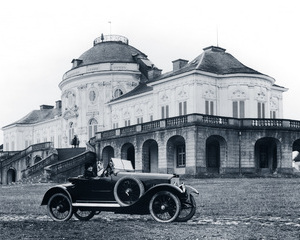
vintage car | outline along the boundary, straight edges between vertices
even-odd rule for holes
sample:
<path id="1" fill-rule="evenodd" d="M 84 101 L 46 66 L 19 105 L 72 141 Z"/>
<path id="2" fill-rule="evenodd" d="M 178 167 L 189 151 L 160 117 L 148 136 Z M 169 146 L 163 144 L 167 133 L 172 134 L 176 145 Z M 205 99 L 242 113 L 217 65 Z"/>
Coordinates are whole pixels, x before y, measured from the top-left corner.
<path id="1" fill-rule="evenodd" d="M 158 222 L 186 221 L 192 218 L 196 210 L 196 204 L 192 194 L 199 194 L 197 190 L 192 187 L 179 182 L 179 177 L 174 174 L 142 173 L 135 172 L 129 160 L 112 158 L 110 162 L 103 173 L 99 176 L 88 178 L 81 176 L 69 178 L 69 183 L 58 185 L 51 188 L 44 195 L 41 205 L 47 205 L 48 214 L 55 221 L 68 221 L 73 215 L 80 220 L 86 221 L 102 211 L 108 211 L 116 213 L 131 214 L 149 214 Z"/>

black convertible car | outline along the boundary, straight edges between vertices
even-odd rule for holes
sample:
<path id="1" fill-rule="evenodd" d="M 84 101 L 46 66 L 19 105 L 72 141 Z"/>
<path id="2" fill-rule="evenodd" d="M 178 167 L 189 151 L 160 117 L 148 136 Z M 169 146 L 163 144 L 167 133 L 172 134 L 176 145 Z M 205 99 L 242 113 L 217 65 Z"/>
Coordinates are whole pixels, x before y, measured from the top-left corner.
<path id="1" fill-rule="evenodd" d="M 159 222 L 186 221 L 192 218 L 196 210 L 196 204 L 192 193 L 199 194 L 197 190 L 189 186 L 179 183 L 179 176 L 172 174 L 144 173 L 138 173 L 134 171 L 130 161 L 120 159 L 112 158 L 106 169 L 101 176 L 86 178 L 83 176 L 69 178 L 69 183 L 58 185 L 49 189 L 45 194 L 41 205 L 47 205 L 49 216 L 56 221 L 68 221 L 73 215 L 80 220 L 86 221 L 102 211 L 108 211 L 116 213 L 131 214 L 151 214 L 154 219 Z"/>

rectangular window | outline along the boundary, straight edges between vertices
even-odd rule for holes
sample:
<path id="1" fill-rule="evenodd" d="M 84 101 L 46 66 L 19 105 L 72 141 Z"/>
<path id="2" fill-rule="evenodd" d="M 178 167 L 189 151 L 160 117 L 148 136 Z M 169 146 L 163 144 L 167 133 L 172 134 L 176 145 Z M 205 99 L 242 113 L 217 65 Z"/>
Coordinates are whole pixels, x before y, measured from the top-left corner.
<path id="1" fill-rule="evenodd" d="M 29 145 L 29 144 L 28 140 L 25 140 L 25 147 L 26 149 Z"/>
<path id="2" fill-rule="evenodd" d="M 235 101 L 233 103 L 233 116 L 234 118 L 238 118 L 238 103 L 239 102 Z"/>
<path id="3" fill-rule="evenodd" d="M 185 151 L 185 145 L 178 145 L 177 148 L 177 167 L 185 167 L 186 163 L 185 154 L 186 156 Z"/>
<path id="4" fill-rule="evenodd" d="M 185 101 L 183 102 L 179 102 L 179 116 L 186 115 L 187 113 L 187 102 Z"/>
<path id="5" fill-rule="evenodd" d="M 169 106 L 167 105 L 163 106 L 161 108 L 161 117 L 162 119 L 170 117 L 169 116 Z"/>
<path id="6" fill-rule="evenodd" d="M 245 116 L 245 105 L 244 101 L 233 101 L 233 117 L 236 118 L 244 118 Z"/>
<path id="7" fill-rule="evenodd" d="M 60 148 L 62 147 L 61 140 L 61 135 L 58 135 L 58 146 L 57 144 L 58 148 Z"/>
<path id="8" fill-rule="evenodd" d="M 270 111 L 270 118 L 271 118 L 275 119 L 276 117 L 276 111 Z"/>
<path id="9" fill-rule="evenodd" d="M 179 116 L 183 115 L 182 102 L 179 102 Z"/>
<path id="10" fill-rule="evenodd" d="M 244 101 L 239 101 L 240 107 L 240 118 L 244 118 L 245 116 L 245 105 Z"/>
<path id="11" fill-rule="evenodd" d="M 128 119 L 129 120 L 125 120 L 125 127 L 130 126 L 130 120 Z"/>
<path id="12" fill-rule="evenodd" d="M 185 100 L 183 103 L 183 112 L 185 116 L 187 113 L 187 103 Z"/>
<path id="13" fill-rule="evenodd" d="M 210 115 L 214 115 L 214 104 L 211 100 L 210 103 Z"/>
<path id="14" fill-rule="evenodd" d="M 150 121 L 153 121 L 153 115 L 150 115 Z"/>
<path id="15" fill-rule="evenodd" d="M 259 102 L 258 103 L 257 108 L 258 114 L 258 118 L 265 118 L 265 103 Z"/>
<path id="16" fill-rule="evenodd" d="M 205 101 L 205 114 L 209 115 L 209 101 Z"/>
<path id="17" fill-rule="evenodd" d="M 142 124 L 143 122 L 143 117 L 138 117 L 137 120 L 137 124 Z"/>
<path id="18" fill-rule="evenodd" d="M 205 114 L 210 115 L 214 115 L 214 103 L 215 102 L 206 100 L 205 103 Z"/>
<path id="19" fill-rule="evenodd" d="M 119 128 L 118 127 L 118 123 L 113 123 L 113 129 Z"/>
<path id="20" fill-rule="evenodd" d="M 170 117 L 169 116 L 169 107 L 170 106 L 166 105 L 166 118 Z"/>

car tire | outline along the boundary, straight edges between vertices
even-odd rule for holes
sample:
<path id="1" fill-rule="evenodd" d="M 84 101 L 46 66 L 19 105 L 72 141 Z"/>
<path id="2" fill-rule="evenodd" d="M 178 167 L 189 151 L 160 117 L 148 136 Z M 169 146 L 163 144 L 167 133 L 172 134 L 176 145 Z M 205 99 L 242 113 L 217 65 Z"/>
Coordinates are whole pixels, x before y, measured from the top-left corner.
<path id="1" fill-rule="evenodd" d="M 80 209 L 76 209 L 78 210 L 74 211 L 74 216 L 81 221 L 86 221 L 90 220 L 95 214 L 97 212 L 93 210 L 89 211 L 81 211 Z"/>
<path id="2" fill-rule="evenodd" d="M 190 201 L 188 202 L 183 202 L 181 205 L 181 210 L 176 220 L 178 222 L 185 222 L 191 219 L 194 215 L 196 211 L 196 203 L 194 198 L 193 195 L 190 195 Z"/>
<path id="3" fill-rule="evenodd" d="M 73 213 L 72 205 L 71 201 L 67 195 L 63 193 L 54 193 L 50 198 L 47 205 L 48 212 L 51 218 L 55 221 L 56 221 L 60 222 L 69 220 L 72 217 Z"/>
<path id="4" fill-rule="evenodd" d="M 154 220 L 158 222 L 166 223 L 174 221 L 178 216 L 181 210 L 181 204 L 179 198 L 174 194 L 168 191 L 160 191 L 155 194 L 151 199 L 149 205 L 149 209 L 150 213 Z"/>
<path id="5" fill-rule="evenodd" d="M 116 201 L 122 206 L 129 206 L 133 204 L 138 201 L 139 198 L 143 195 L 145 191 L 143 183 L 138 179 L 134 177 L 130 177 L 124 176 L 118 180 L 114 187 L 114 196 Z"/>

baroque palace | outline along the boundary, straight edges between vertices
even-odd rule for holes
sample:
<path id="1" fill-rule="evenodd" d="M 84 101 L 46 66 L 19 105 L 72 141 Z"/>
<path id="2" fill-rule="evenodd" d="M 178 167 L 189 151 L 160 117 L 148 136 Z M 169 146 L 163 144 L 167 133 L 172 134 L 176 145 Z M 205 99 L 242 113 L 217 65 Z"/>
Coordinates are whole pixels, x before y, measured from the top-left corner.
<path id="1" fill-rule="evenodd" d="M 195 176 L 209 174 L 234 173 L 232 174 L 263 173 L 273 174 L 279 172 L 289 173 L 293 172 L 292 163 L 292 152 L 300 150 L 300 122 L 283 119 L 282 94 L 288 89 L 275 84 L 275 79 L 250 68 L 244 65 L 221 47 L 212 46 L 204 48 L 202 53 L 190 61 L 182 59 L 173 60 L 173 71 L 164 73 L 149 60 L 146 54 L 130 45 L 126 37 L 115 35 L 103 35 L 93 41 L 93 46 L 77 58 L 72 60 L 72 68 L 64 74 L 59 86 L 61 93 L 61 100 L 56 101 L 55 106 L 41 105 L 39 110 L 34 110 L 18 121 L 3 127 L 4 139 L 3 150 L 1 157 L 1 182 L 4 184 L 20 180 L 45 169 L 53 175 L 53 171 L 58 174 L 59 169 L 65 169 L 65 176 L 77 173 L 74 166 L 82 164 L 87 159 L 86 154 L 94 153 L 98 161 L 103 161 L 105 165 L 112 156 L 131 160 L 136 171 L 170 173 Z M 75 135 L 78 139 L 79 148 L 72 149 L 75 154 L 59 158 L 60 154 L 70 148 Z M 78 155 L 85 156 L 76 162 Z"/>

